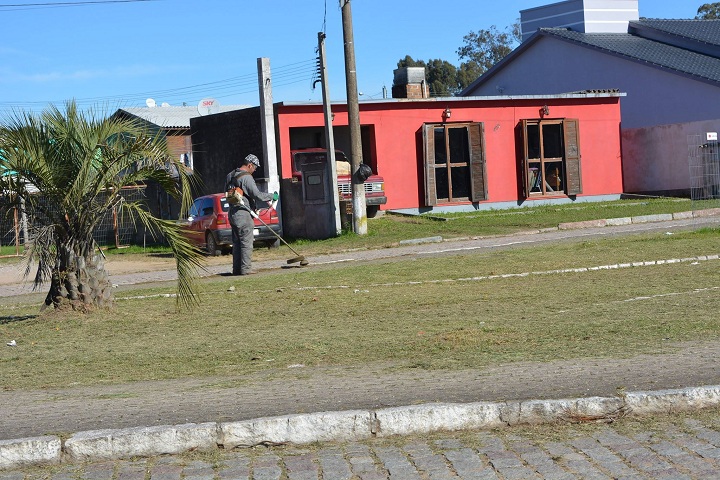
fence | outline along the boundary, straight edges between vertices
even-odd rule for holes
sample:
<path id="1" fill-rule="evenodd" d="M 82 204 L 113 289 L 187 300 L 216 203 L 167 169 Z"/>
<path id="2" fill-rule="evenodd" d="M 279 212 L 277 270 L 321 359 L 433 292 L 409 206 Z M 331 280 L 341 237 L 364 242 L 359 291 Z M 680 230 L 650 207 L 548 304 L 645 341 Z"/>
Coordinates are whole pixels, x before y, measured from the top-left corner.
<path id="1" fill-rule="evenodd" d="M 697 135 L 689 135 L 688 137 L 691 196 L 692 201 L 720 201 L 720 146 L 716 140 L 711 140 L 705 136 Z"/>
<path id="2" fill-rule="evenodd" d="M 94 232 L 93 236 L 98 245 L 119 247 L 124 245 L 139 244 L 161 244 L 164 240 L 160 238 L 153 238 L 144 228 L 142 224 L 133 222 L 131 218 L 122 215 L 114 209 L 105 213 Z M 47 220 L 39 216 L 27 219 L 27 229 L 23 228 L 22 215 L 17 208 L 0 217 L 0 246 L 16 246 L 17 253 L 21 253 L 25 240 L 23 232 L 32 231 L 33 227 L 39 227 L 47 224 Z M 151 213 L 161 218 L 172 218 L 173 202 L 157 188 L 151 185 L 124 188 L 119 194 L 128 202 L 141 202 Z"/>

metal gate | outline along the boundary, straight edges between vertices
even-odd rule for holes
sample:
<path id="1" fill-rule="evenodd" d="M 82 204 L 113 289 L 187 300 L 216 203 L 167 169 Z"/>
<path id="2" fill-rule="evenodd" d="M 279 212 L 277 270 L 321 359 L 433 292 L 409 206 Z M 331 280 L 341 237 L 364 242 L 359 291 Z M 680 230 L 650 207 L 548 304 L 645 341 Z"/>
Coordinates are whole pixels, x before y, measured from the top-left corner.
<path id="1" fill-rule="evenodd" d="M 716 135 L 708 134 L 702 135 L 688 135 L 691 201 L 703 201 L 703 208 L 714 205 L 706 205 L 707 203 L 720 205 L 720 162 L 719 147 Z"/>

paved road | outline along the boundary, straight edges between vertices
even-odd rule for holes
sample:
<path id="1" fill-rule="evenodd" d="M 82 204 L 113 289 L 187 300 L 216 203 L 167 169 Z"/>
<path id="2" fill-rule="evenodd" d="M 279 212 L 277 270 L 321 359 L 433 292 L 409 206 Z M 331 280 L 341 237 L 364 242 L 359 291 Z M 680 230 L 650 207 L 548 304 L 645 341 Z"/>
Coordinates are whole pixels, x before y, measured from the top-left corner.
<path id="1" fill-rule="evenodd" d="M 706 413 L 682 418 L 656 418 L 652 425 L 631 420 L 623 421 L 623 425 L 594 425 L 530 428 L 511 428 L 503 430 L 439 434 L 428 438 L 406 437 L 398 439 L 314 445 L 309 447 L 275 446 L 202 454 L 97 462 L 40 469 L 34 468 L 0 473 L 0 480 L 37 480 L 42 478 L 54 480 L 86 479 L 93 480 L 250 480 L 431 480 L 538 479 L 559 480 L 582 479 L 663 479 L 674 480 L 693 479 L 704 480 L 720 478 L 720 421 L 717 416 Z"/>

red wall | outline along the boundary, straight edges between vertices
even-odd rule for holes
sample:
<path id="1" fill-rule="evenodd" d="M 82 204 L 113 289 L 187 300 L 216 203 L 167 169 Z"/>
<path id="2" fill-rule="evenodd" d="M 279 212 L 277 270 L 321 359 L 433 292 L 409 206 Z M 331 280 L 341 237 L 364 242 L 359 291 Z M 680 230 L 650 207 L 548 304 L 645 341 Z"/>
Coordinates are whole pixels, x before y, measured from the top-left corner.
<path id="1" fill-rule="evenodd" d="M 477 100 L 383 101 L 360 104 L 360 124 L 372 127 L 376 144 L 371 150 L 375 156 L 371 161 L 384 178 L 388 201 L 383 210 L 424 207 L 423 152 L 421 129 L 425 123 L 442 123 L 442 113 L 446 107 L 451 108 L 451 116 L 448 122 L 480 122 L 484 124 L 487 172 L 488 200 L 482 203 L 515 202 L 522 198 L 518 185 L 519 159 L 522 155 L 519 125 L 522 119 L 538 119 L 540 109 L 547 103 L 550 112 L 545 119 L 574 118 L 579 120 L 579 133 L 583 192 L 580 196 L 619 194 L 623 192 L 620 140 L 620 97 L 591 97 L 587 98 L 558 98 L 519 100 Z M 323 126 L 322 105 L 278 105 L 277 111 L 277 127 L 282 177 L 287 178 L 289 174 L 290 129 L 296 127 Z M 347 106 L 333 104 L 334 126 L 347 126 Z"/>

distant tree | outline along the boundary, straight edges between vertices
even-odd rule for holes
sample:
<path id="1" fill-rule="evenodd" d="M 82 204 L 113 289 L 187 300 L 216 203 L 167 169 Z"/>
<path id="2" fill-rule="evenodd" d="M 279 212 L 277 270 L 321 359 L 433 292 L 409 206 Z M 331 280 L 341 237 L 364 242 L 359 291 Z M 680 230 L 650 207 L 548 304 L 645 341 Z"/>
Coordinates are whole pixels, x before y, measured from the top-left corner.
<path id="1" fill-rule="evenodd" d="M 407 56 L 397 62 L 398 68 L 407 67 L 426 67 L 426 77 L 432 96 L 447 96 L 456 95 L 473 82 L 486 71 L 512 51 L 515 46 L 520 43 L 521 35 L 519 20 L 509 27 L 506 32 L 500 32 L 494 25 L 487 30 L 481 30 L 477 32 L 471 32 L 463 38 L 464 45 L 457 50 L 460 60 L 466 60 L 457 67 L 445 60 L 439 59 L 432 59 L 427 62 Z"/>
<path id="2" fill-rule="evenodd" d="M 412 67 L 421 67 L 419 66 L 425 67 L 426 63 L 421 60 L 414 60 L 411 56 L 407 55 L 405 57 L 397 62 L 397 68 Z"/>
<path id="3" fill-rule="evenodd" d="M 713 3 L 707 3 L 698 8 L 697 12 L 696 19 L 702 19 L 706 20 L 713 19 L 720 19 L 720 2 Z"/>
<path id="4" fill-rule="evenodd" d="M 463 37 L 464 45 L 460 47 L 457 51 L 460 60 L 465 60 L 469 62 L 474 62 L 482 74 L 511 52 L 515 46 L 519 43 L 520 35 L 520 31 L 519 24 L 516 23 L 504 32 L 499 31 L 496 26 L 492 26 L 488 29 L 469 33 Z"/>
<path id="5" fill-rule="evenodd" d="M 397 62 L 398 68 L 411 67 L 425 67 L 425 76 L 431 96 L 451 96 L 459 93 L 459 87 L 457 77 L 457 68 L 447 61 L 440 59 L 431 59 L 427 62 L 420 60 L 416 60 L 408 55 Z"/>
<path id="6" fill-rule="evenodd" d="M 428 83 L 431 96 L 452 96 L 457 94 L 459 90 L 457 79 L 457 68 L 447 61 L 439 59 L 432 59 L 428 61 L 426 69 Z"/>
<path id="7" fill-rule="evenodd" d="M 469 86 L 473 82 L 482 75 L 483 72 L 481 68 L 476 62 L 472 61 L 461 63 L 461 64 L 457 72 L 458 85 L 461 91 L 462 90 Z"/>

